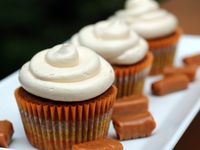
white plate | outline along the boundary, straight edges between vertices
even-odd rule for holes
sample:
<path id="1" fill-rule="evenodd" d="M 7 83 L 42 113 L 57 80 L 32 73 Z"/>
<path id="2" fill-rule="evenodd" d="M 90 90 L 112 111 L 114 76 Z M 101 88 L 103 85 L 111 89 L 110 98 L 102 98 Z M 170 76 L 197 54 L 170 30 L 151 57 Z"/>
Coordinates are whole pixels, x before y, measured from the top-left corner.
<path id="1" fill-rule="evenodd" d="M 151 150 L 172 149 L 178 141 L 193 119 L 198 112 L 200 108 L 200 74 L 198 74 L 196 82 L 191 83 L 189 89 L 179 92 L 165 96 L 160 97 L 156 97 L 151 95 L 150 86 L 153 81 L 158 79 L 159 77 L 148 78 L 145 87 L 145 94 L 149 97 L 150 101 L 150 110 L 155 118 L 157 125 L 156 129 L 151 137 L 134 140 L 122 141 L 125 150 L 132 150 L 134 147 L 134 150 Z M 34 149 L 28 142 L 25 136 L 20 117 L 15 100 L 13 93 L 16 88 L 19 84 L 17 77 L 17 72 L 11 75 L 0 82 L 0 120 L 4 119 L 8 119 L 13 123 L 15 132 L 13 138 L 13 140 L 10 146 L 11 149 L 28 150 Z M 181 65 L 181 58 L 185 56 L 200 52 L 200 37 L 194 36 L 184 36 L 181 41 L 178 50 L 176 62 L 177 65 Z M 113 128 L 111 124 L 109 135 L 113 137 L 115 133 Z"/>

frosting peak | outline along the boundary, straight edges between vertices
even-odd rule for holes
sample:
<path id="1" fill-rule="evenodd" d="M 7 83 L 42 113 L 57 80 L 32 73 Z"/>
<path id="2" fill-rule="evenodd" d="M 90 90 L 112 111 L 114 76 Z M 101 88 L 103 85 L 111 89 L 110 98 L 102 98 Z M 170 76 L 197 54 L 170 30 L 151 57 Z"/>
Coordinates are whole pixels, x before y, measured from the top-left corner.
<path id="1" fill-rule="evenodd" d="M 87 100 L 98 96 L 107 90 L 112 84 L 114 80 L 114 72 L 112 68 L 104 59 L 99 56 L 94 52 L 87 48 L 66 44 L 61 44 L 49 49 L 42 51 L 38 53 L 32 58 L 30 62 L 26 63 L 20 70 L 19 79 L 21 83 L 23 88 L 34 95 L 49 99 L 56 101 L 78 101 Z"/>
<path id="2" fill-rule="evenodd" d="M 60 67 L 69 67 L 77 65 L 79 62 L 79 57 L 76 47 L 72 45 L 64 44 L 59 48 L 56 46 L 53 48 L 52 49 L 52 50 L 47 52 L 46 57 L 47 62 L 53 66 Z"/>
<path id="3" fill-rule="evenodd" d="M 135 14 L 139 14 L 149 11 L 154 10 L 159 8 L 159 7 L 158 3 L 154 0 L 127 0 L 127 2 L 125 4 L 125 8 L 128 9 L 132 9 L 133 12 L 135 12 Z"/>
<path id="4" fill-rule="evenodd" d="M 108 23 L 102 22 L 101 22 L 95 25 L 94 26 L 94 33 L 95 33 L 97 37 L 104 39 L 110 40 L 117 39 L 115 40 L 120 39 L 118 40 L 125 38 L 127 38 L 128 37 L 130 32 L 130 28 L 125 24 L 118 20 L 113 20 Z"/>
<path id="5" fill-rule="evenodd" d="M 72 37 L 71 42 L 74 44 L 81 45 L 90 48 L 102 56 L 106 59 L 111 63 L 113 64 L 128 65 L 136 63 L 142 59 L 143 59 L 147 52 L 148 48 L 147 42 L 142 39 L 134 32 L 129 28 L 127 24 L 118 20 L 110 20 L 108 21 L 101 21 L 94 25 L 90 25 L 85 27 L 76 35 Z"/>

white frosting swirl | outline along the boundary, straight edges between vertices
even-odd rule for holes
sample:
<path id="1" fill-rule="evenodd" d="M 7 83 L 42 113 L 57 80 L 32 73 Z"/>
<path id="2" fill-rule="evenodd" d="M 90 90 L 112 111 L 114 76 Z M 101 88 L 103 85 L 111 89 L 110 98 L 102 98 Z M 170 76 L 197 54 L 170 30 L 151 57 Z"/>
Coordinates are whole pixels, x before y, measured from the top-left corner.
<path id="1" fill-rule="evenodd" d="M 98 22 L 97 24 L 84 27 L 80 32 L 72 37 L 71 41 L 73 44 L 80 45 L 90 48 L 95 51 L 109 61 L 110 63 L 114 64 L 127 65 L 136 63 L 142 59 L 143 59 L 147 52 L 148 48 L 147 42 L 142 39 L 135 33 L 124 23 L 120 21 L 116 20 L 112 20 L 114 21 L 106 21 Z"/>
<path id="2" fill-rule="evenodd" d="M 135 23 L 131 24 L 131 28 L 133 29 L 143 37 L 147 39 L 159 38 L 160 37 L 166 36 L 172 33 L 176 30 L 178 22 L 176 18 L 171 14 L 164 10 L 160 9 L 159 10 L 147 13 L 148 14 L 142 15 L 140 17 L 137 22 L 136 20 Z"/>
<path id="3" fill-rule="evenodd" d="M 62 44 L 54 47 L 50 49 L 44 50 L 38 53 L 28 62 L 21 68 L 19 75 L 19 79 L 21 83 L 23 88 L 29 92 L 37 96 L 45 98 L 56 101 L 81 101 L 90 99 L 98 96 L 110 88 L 114 81 L 114 72 L 112 68 L 104 59 L 99 56 L 94 52 L 87 48 L 66 44 Z"/>
<path id="4" fill-rule="evenodd" d="M 159 7 L 158 3 L 154 0 L 127 0 L 125 4 L 125 8 L 129 11 L 127 12 L 135 16 L 138 15 L 144 14 L 144 13 L 158 9 Z"/>
<path id="5" fill-rule="evenodd" d="M 128 0 L 126 3 L 126 8 L 127 9 L 118 11 L 114 17 L 111 17 L 111 19 L 119 19 L 124 21 L 129 24 L 131 28 L 139 34 L 146 39 L 152 39 L 166 36 L 172 33 L 176 30 L 178 23 L 177 19 L 175 16 L 168 12 L 162 9 L 160 9 L 158 3 L 152 0 Z"/>

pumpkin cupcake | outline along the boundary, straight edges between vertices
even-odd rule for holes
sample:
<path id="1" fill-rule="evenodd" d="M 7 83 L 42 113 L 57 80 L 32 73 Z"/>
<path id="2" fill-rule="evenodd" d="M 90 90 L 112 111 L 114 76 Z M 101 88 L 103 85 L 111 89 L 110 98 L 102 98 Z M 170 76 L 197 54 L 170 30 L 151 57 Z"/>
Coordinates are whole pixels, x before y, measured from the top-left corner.
<path id="1" fill-rule="evenodd" d="M 162 73 L 163 67 L 173 65 L 176 51 L 176 47 L 181 34 L 181 30 L 178 24 L 177 18 L 172 14 L 166 11 L 167 10 L 160 9 L 158 3 L 153 0 L 128 0 L 125 5 L 125 9 L 123 10 L 118 11 L 115 16 L 111 17 L 111 21 L 113 19 L 119 19 L 124 21 L 136 32 L 141 36 L 146 39 L 149 45 L 149 48 L 151 52 L 153 52 L 154 58 L 153 67 L 152 65 L 151 75 L 154 75 Z"/>
<path id="2" fill-rule="evenodd" d="M 61 150 L 72 149 L 72 145 L 74 144 L 102 138 L 107 136 L 109 124 L 111 116 L 113 104 L 116 98 L 116 88 L 112 85 L 114 81 L 114 72 L 111 66 L 102 58 L 88 48 L 66 44 L 62 44 L 40 52 L 33 57 L 30 62 L 27 62 L 21 69 L 19 73 L 19 79 L 22 87 L 16 88 L 15 95 L 21 116 L 27 138 L 34 147 L 44 150 Z"/>
<path id="3" fill-rule="evenodd" d="M 116 78 L 115 83 L 118 89 L 118 98 L 123 98 L 121 97 L 128 96 L 138 93 L 142 93 L 145 79 L 149 72 L 152 64 L 153 58 L 151 52 L 148 52 L 148 45 L 146 41 L 140 37 L 124 23 L 120 21 L 116 20 L 106 21 L 102 21 L 92 25 L 87 26 L 80 30 L 80 32 L 73 36 L 71 40 L 72 44 L 81 45 L 87 47 L 93 50 L 105 58 L 109 62 L 111 63 L 115 71 Z"/>

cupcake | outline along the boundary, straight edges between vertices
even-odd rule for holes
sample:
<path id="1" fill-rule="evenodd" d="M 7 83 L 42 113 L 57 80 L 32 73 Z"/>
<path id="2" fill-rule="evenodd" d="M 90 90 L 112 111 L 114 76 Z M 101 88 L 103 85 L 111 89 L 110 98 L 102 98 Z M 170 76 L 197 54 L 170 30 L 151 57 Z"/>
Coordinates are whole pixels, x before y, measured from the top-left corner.
<path id="1" fill-rule="evenodd" d="M 93 50 L 105 58 L 109 62 L 111 63 L 114 69 L 116 77 L 115 84 L 118 89 L 118 93 L 117 97 L 120 98 L 134 94 L 142 93 L 145 79 L 149 72 L 152 64 L 153 57 L 151 53 L 152 52 L 148 52 L 148 45 L 146 41 L 140 37 L 124 23 L 120 21 L 116 20 L 109 21 L 102 21 L 95 24 L 87 26 L 80 30 L 80 32 L 75 35 L 70 39 L 73 44 L 80 45 L 87 47 Z"/>
<path id="2" fill-rule="evenodd" d="M 109 123 L 111 118 L 113 105 L 116 98 L 116 88 L 112 85 L 114 81 L 114 72 L 110 64 L 94 52 L 87 48 L 71 45 L 73 44 L 61 44 L 49 49 L 39 52 L 28 62 L 22 67 L 19 73 L 19 80 L 22 86 L 16 89 L 15 94 L 16 99 L 19 109 L 24 127 L 26 135 L 30 143 L 36 148 L 44 150 L 56 149 L 61 150 L 72 149 L 72 145 L 75 144 L 93 140 L 106 137 L 108 132 Z"/>
<path id="3" fill-rule="evenodd" d="M 148 41 L 150 51 L 153 52 L 154 57 L 154 61 L 152 66 L 151 75 L 154 75 L 162 73 L 163 67 L 173 65 L 176 51 L 176 46 L 180 37 L 181 33 L 181 30 L 178 24 L 177 18 L 172 14 L 160 8 L 159 7 L 158 3 L 153 0 L 128 0 L 125 5 L 125 9 L 123 10 L 118 11 L 111 19 L 118 19 L 122 20 L 128 24 L 131 28 Z"/>

